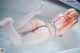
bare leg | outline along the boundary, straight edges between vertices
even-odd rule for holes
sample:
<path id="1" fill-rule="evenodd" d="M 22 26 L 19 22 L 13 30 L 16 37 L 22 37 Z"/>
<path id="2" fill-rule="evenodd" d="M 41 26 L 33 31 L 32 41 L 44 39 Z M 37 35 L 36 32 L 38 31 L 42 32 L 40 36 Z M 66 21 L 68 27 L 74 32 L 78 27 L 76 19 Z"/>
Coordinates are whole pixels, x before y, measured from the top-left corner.
<path id="1" fill-rule="evenodd" d="M 4 32 L 4 33 L 6 33 L 7 35 L 10 39 L 14 46 L 15 45 L 15 46 L 20 46 L 21 44 L 36 44 L 45 40 L 49 37 L 49 32 L 48 32 L 48 29 L 44 27 L 40 28 L 34 31 L 34 32 L 30 32 L 24 36 L 22 38 L 21 35 L 19 33 L 17 33 L 17 31 L 14 29 L 14 27 L 13 27 L 13 20 L 11 18 L 6 18 L 6 19 L 0 22 L 0 31 Z M 41 35 L 41 34 L 43 34 Z M 35 23 L 36 24 L 36 23 Z M 36 27 L 36 26 L 35 26 Z M 44 33 L 43 32 L 44 32 Z M 47 32 L 47 33 L 46 32 Z M 48 33 L 48 34 L 47 33 Z"/>
<path id="2" fill-rule="evenodd" d="M 35 38 L 35 35 L 32 33 L 27 34 L 26 38 L 25 37 L 22 38 L 16 31 L 13 26 L 13 20 L 11 18 L 6 18 L 6 19 L 0 22 L 0 31 L 2 31 L 2 32 L 6 33 L 10 40 L 10 39 L 14 46 L 20 46 L 22 43 L 25 44 L 26 41 L 26 44 L 35 43 L 37 40 L 35 40 L 36 38 Z M 35 39 L 33 40 L 33 39 Z M 34 40 L 35 40 L 35 41 Z"/>
<path id="3" fill-rule="evenodd" d="M 26 25 L 29 20 L 30 22 L 30 19 L 34 16 L 38 14 L 40 14 L 44 7 L 42 2 L 41 5 L 34 10 L 29 13 L 30 14 L 25 15 L 18 20 L 14 25 L 15 29 L 17 30 L 23 27 L 25 26 L 23 25 Z"/>
<path id="4" fill-rule="evenodd" d="M 21 43 L 21 38 L 19 34 L 14 30 L 13 24 L 13 20 L 10 18 L 6 18 L 6 19 L 0 22 L 0 31 L 1 31 L 7 34 L 7 35 L 10 39 L 12 43 L 16 46 L 20 45 Z"/>
<path id="5" fill-rule="evenodd" d="M 47 28 L 43 27 L 40 28 L 34 31 L 29 33 L 26 35 L 22 37 L 17 33 L 13 26 L 13 20 L 10 18 L 8 18 L 0 22 L 0 31 L 2 31 L 6 33 L 12 42 L 15 46 L 18 46 L 23 43 L 30 44 L 35 44 L 41 42 L 45 40 L 49 37 L 49 32 Z M 40 23 L 42 26 L 42 22 L 44 24 L 43 22 L 38 20 L 39 21 L 34 23 L 36 24 L 35 27 L 38 26 L 39 28 L 40 24 L 39 26 Z M 34 26 L 34 25 L 33 24 L 33 26 Z M 26 36 L 26 37 L 25 38 L 25 36 Z"/>

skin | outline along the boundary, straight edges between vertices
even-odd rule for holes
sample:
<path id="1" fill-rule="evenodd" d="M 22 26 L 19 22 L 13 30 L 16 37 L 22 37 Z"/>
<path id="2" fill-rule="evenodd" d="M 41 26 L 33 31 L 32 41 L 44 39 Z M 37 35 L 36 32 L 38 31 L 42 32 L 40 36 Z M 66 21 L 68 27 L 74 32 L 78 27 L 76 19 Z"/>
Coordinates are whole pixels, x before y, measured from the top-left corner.
<path id="1" fill-rule="evenodd" d="M 59 30 L 61 33 L 65 33 L 63 31 L 67 30 L 65 31 L 67 31 L 75 25 L 78 21 L 78 14 L 76 10 L 72 8 L 70 9 L 69 9 L 64 13 L 64 17 L 65 21 L 62 25 L 63 26 L 60 26 Z M 63 28 L 64 28 L 64 29 L 63 30 Z"/>
<path id="2" fill-rule="evenodd" d="M 23 44 L 30 44 L 28 45 L 33 44 L 31 45 L 36 44 L 42 42 L 46 40 L 50 37 L 53 37 L 55 33 L 55 31 L 51 24 L 49 23 L 48 23 L 45 24 L 42 20 L 36 19 L 30 21 L 30 20 L 33 16 L 37 15 L 41 12 L 43 8 L 42 7 L 38 7 L 38 8 L 34 10 L 27 15 L 24 16 L 19 20 L 15 23 L 14 24 L 13 19 L 9 18 L 7 18 L 1 21 L 0 24 L 0 31 L 5 32 L 10 39 L 13 44 L 13 45 L 18 46 L 22 45 Z M 63 14 L 59 14 L 55 16 L 52 20 L 54 23 L 55 21 L 55 24 L 58 29 L 57 32 L 58 30 L 58 35 L 62 35 L 63 33 L 67 31 L 75 25 L 78 21 L 77 17 L 78 19 L 78 14 L 76 10 L 72 8 L 70 9 L 69 9 Z M 21 37 L 21 33 L 25 33 L 23 32 L 27 33 L 27 32 L 29 33 L 24 35 L 26 36 Z M 39 27 L 45 25 L 46 25 L 47 24 L 47 28 L 48 26 L 49 30 L 45 27 Z M 57 20 L 60 16 L 61 18 L 58 20 Z M 30 27 L 27 28 L 28 25 Z M 49 31 L 50 29 L 50 33 Z M 64 17 L 61 17 L 62 16 Z M 26 18 L 27 17 L 29 18 Z M 29 22 L 29 25 L 28 24 Z"/>

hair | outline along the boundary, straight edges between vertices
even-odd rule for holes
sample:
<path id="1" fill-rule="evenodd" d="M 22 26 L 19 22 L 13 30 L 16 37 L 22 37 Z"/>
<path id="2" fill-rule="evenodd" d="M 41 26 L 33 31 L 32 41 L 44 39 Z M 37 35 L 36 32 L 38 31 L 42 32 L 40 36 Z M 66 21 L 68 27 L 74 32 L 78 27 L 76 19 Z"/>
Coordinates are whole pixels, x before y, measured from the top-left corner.
<path id="1" fill-rule="evenodd" d="M 74 21 L 78 18 L 78 14 L 77 11 L 73 10 L 75 11 L 73 11 L 68 14 L 72 13 L 75 17 L 77 14 L 77 18 L 70 18 L 68 17 L 67 21 L 65 21 L 62 25 L 59 30 L 60 30 L 60 31 L 64 29 L 62 28 L 64 28 Z M 73 26 L 77 23 L 76 21 Z M 72 27 L 71 25 L 70 29 Z M 73 19 L 73 20 L 72 21 L 72 19 Z"/>

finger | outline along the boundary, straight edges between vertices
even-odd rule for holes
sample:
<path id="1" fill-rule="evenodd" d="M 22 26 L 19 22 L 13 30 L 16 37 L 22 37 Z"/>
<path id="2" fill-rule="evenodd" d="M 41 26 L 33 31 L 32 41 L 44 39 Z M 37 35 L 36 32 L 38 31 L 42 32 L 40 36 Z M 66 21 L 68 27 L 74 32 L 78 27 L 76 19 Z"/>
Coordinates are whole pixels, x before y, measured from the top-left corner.
<path id="1" fill-rule="evenodd" d="M 68 9 L 64 14 L 64 20 L 65 18 L 66 22 L 64 22 L 60 28 L 60 30 L 61 30 L 72 22 L 71 21 L 72 18 L 68 17 L 68 14 L 76 9 L 70 8 L 72 9 Z"/>
<path id="2" fill-rule="evenodd" d="M 70 24 L 65 27 L 67 31 L 68 30 L 71 29 L 76 23 L 77 25 L 78 19 L 75 20 L 70 23 Z"/>
<path id="3" fill-rule="evenodd" d="M 65 28 L 60 31 L 59 30 L 59 35 L 61 35 L 66 32 L 70 29 L 76 24 L 77 24 L 78 20 L 77 18 L 76 20 L 75 20 L 65 27 Z"/>
<path id="4" fill-rule="evenodd" d="M 78 19 L 77 19 L 74 21 L 73 22 L 70 27 L 71 28 L 77 24 L 78 23 Z"/>
<path id="5" fill-rule="evenodd" d="M 74 8 L 71 8 L 67 10 L 64 14 L 65 15 L 66 15 L 75 10 Z"/>
<path id="6" fill-rule="evenodd" d="M 78 14 L 77 11 L 72 11 L 72 13 L 71 11 L 69 15 L 68 13 L 68 17 L 72 18 L 73 19 L 77 19 L 78 18 Z"/>
<path id="7" fill-rule="evenodd" d="M 72 15 L 70 16 L 68 16 L 68 18 L 66 22 L 64 22 L 60 30 L 62 30 L 62 28 L 64 28 L 72 22 L 78 18 L 76 18 L 75 17 L 78 17 L 74 15 L 75 16 Z M 75 18 L 76 19 L 72 19 L 74 18 Z"/>
<path id="8" fill-rule="evenodd" d="M 59 29 L 60 32 L 62 30 L 72 22 L 71 18 L 69 18 L 66 22 L 62 23 Z"/>
<path id="9" fill-rule="evenodd" d="M 74 19 L 76 20 L 71 20 L 71 21 L 66 27 L 68 26 L 68 28 L 72 28 L 78 21 L 78 19 Z"/>
<path id="10" fill-rule="evenodd" d="M 74 11 L 72 12 L 68 15 L 68 19 L 67 20 L 68 22 L 67 21 L 65 25 L 64 23 L 64 27 L 65 27 L 70 24 L 68 23 L 69 21 L 70 19 L 71 21 L 72 22 L 78 18 L 78 13 L 75 11 Z"/>
<path id="11" fill-rule="evenodd" d="M 59 31 L 59 35 L 62 35 L 65 31 L 66 33 L 66 28 L 68 27 L 67 24 L 68 26 L 71 22 L 71 20 L 67 20 L 69 21 L 62 23 L 62 24 L 58 30 Z"/>
<path id="12" fill-rule="evenodd" d="M 64 14 L 65 21 L 66 20 L 68 19 L 68 14 L 73 11 L 75 11 L 75 9 L 71 8 L 67 10 Z"/>

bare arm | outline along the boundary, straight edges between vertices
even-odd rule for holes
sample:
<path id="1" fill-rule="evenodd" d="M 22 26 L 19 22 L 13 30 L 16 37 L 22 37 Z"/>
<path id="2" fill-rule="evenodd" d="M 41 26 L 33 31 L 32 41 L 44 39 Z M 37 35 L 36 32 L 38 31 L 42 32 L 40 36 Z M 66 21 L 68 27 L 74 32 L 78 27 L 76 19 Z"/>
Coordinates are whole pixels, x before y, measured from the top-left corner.
<path id="1" fill-rule="evenodd" d="M 37 20 L 35 19 L 35 20 L 32 20 L 33 29 L 39 27 L 41 28 L 35 29 L 35 31 L 30 32 L 29 33 L 21 37 L 21 35 L 14 29 L 13 24 L 12 22 L 8 23 L 8 25 L 5 26 L 5 28 L 3 28 L 3 31 L 6 33 L 10 40 L 10 39 L 14 46 L 19 46 L 23 44 L 26 44 L 27 45 L 27 44 L 36 44 L 41 42 L 45 40 L 48 39 L 49 36 L 49 32 L 48 29 L 46 27 L 40 27 L 40 26 L 44 25 L 45 23 L 42 21 L 37 19 Z M 6 26 L 8 26 L 6 27 Z M 6 29 L 4 30 L 4 29 Z M 27 30 L 27 29 L 26 30 Z M 5 31 L 6 30 L 6 31 Z"/>
<path id="2" fill-rule="evenodd" d="M 39 43 L 47 39 L 48 39 L 48 38 L 50 34 L 49 35 L 49 31 L 46 27 L 42 27 L 39 26 L 43 26 L 45 23 L 40 20 L 33 20 L 32 23 L 32 30 L 33 30 L 35 31 L 30 32 L 24 36 L 22 38 L 19 33 L 16 33 L 18 32 L 14 29 L 13 25 L 13 21 L 12 23 L 11 19 L 6 19 L 8 20 L 4 20 L 0 23 L 4 23 L 2 24 L 4 25 L 0 24 L 1 26 L 0 25 L 0 30 L 6 33 L 12 42 L 15 46 L 18 46 L 24 43 L 25 44 L 34 44 Z M 75 11 L 70 14 L 68 15 L 71 17 L 67 18 L 67 21 L 66 21 L 61 24 L 62 25 L 61 28 L 62 26 L 64 30 L 61 29 L 62 32 L 65 31 L 66 26 L 68 30 L 68 27 L 70 29 L 72 27 L 78 22 L 77 17 L 72 17 L 75 13 L 76 15 Z M 73 20 L 72 18 L 77 18 Z M 37 27 L 40 27 L 40 28 L 36 29 Z M 50 27 L 48 28 L 50 28 L 52 29 L 53 27 L 52 28 Z M 53 31 L 52 33 L 54 33 Z M 62 34 L 61 32 L 60 34 Z M 70 19 L 69 20 L 69 18 L 70 18 Z M 58 22 L 59 22 L 59 21 L 58 20 Z M 59 27 L 59 29 L 60 29 L 60 28 Z M 26 28 L 26 30 L 27 30 L 27 29 Z M 35 29 L 35 30 L 34 30 L 34 29 Z M 51 30 L 51 31 L 52 31 L 52 30 Z"/>

